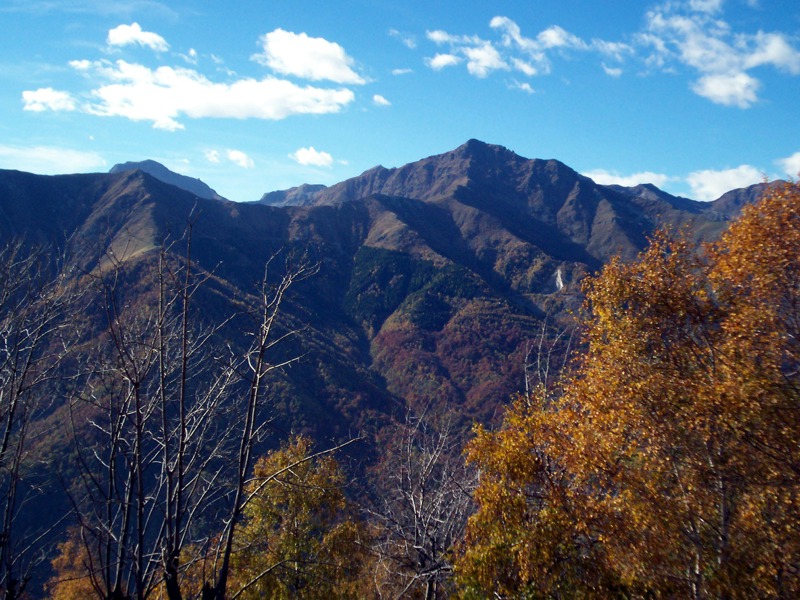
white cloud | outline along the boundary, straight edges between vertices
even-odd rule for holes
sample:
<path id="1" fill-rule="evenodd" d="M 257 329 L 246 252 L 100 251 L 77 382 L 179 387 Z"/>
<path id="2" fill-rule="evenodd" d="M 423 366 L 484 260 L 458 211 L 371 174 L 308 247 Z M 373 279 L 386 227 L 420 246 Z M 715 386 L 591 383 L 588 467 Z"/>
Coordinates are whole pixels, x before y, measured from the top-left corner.
<path id="1" fill-rule="evenodd" d="M 764 65 L 770 65 L 788 72 L 793 75 L 800 75 L 800 52 L 792 47 L 783 34 L 771 33 L 765 33 L 760 31 L 750 39 L 752 48 L 749 53 L 745 55 L 743 60 L 745 68 L 752 68 Z"/>
<path id="2" fill-rule="evenodd" d="M 800 175 L 800 150 L 787 158 L 779 159 L 777 162 L 789 177 L 796 178 Z"/>
<path id="3" fill-rule="evenodd" d="M 226 153 L 228 159 L 235 164 L 243 168 L 250 168 L 254 167 L 254 161 L 245 153 L 239 150 L 229 149 Z"/>
<path id="4" fill-rule="evenodd" d="M 375 94 L 374 96 L 373 94 L 373 101 L 376 105 L 383 106 L 391 106 L 391 102 L 388 100 L 383 96 L 379 94 Z"/>
<path id="5" fill-rule="evenodd" d="M 519 71 L 528 76 L 535 76 L 538 72 L 536 68 L 523 60 L 516 58 L 512 58 L 512 64 L 515 70 Z"/>
<path id="6" fill-rule="evenodd" d="M 396 68 L 391 71 L 392 75 L 399 76 L 399 75 L 403 75 L 413 73 L 413 70 L 409 68 Z"/>
<path id="7" fill-rule="evenodd" d="M 621 62 L 626 56 L 633 55 L 635 51 L 633 47 L 628 44 L 620 42 L 612 42 L 599 39 L 592 39 L 591 47 L 603 55 L 614 59 Z"/>
<path id="8" fill-rule="evenodd" d="M 531 94 L 535 93 L 534 89 L 529 83 L 525 82 L 521 82 L 513 80 L 509 87 L 510 89 L 514 89 L 522 91 Z"/>
<path id="9" fill-rule="evenodd" d="M 329 153 L 322 151 L 318 151 L 312 146 L 305 148 L 301 148 L 288 156 L 301 165 L 308 166 L 329 167 L 334 163 L 333 158 Z"/>
<path id="10" fill-rule="evenodd" d="M 436 54 L 434 57 L 425 59 L 426 64 L 432 69 L 437 71 L 447 67 L 457 65 L 462 59 L 456 55 L 450 54 Z"/>
<path id="11" fill-rule="evenodd" d="M 724 170 L 700 170 L 692 173 L 686 178 L 696 199 L 706 201 L 715 200 L 728 191 L 759 183 L 764 180 L 764 174 L 751 165 L 742 165 L 736 168 Z"/>
<path id="12" fill-rule="evenodd" d="M 41 174 L 57 174 L 105 170 L 106 162 L 101 156 L 95 153 L 55 147 L 42 146 L 28 147 L 20 147 L 0 145 L 0 168 L 21 170 Z"/>
<path id="13" fill-rule="evenodd" d="M 757 93 L 761 82 L 744 72 L 734 72 L 736 73 L 707 75 L 700 78 L 692 86 L 692 90 L 699 95 L 708 99 L 715 103 L 728 106 L 735 106 L 741 108 L 748 108 L 758 101 Z"/>
<path id="14" fill-rule="evenodd" d="M 398 39 L 409 49 L 415 49 L 417 45 L 416 40 L 414 36 L 410 34 L 402 33 L 395 29 L 389 29 L 389 35 Z"/>
<path id="15" fill-rule="evenodd" d="M 455 36 L 441 30 L 436 30 L 432 31 L 427 31 L 426 36 L 429 40 L 439 45 L 448 44 L 466 43 L 470 40 L 468 38 L 460 36 Z"/>
<path id="16" fill-rule="evenodd" d="M 578 37 L 568 32 L 559 26 L 552 26 L 547 29 L 539 33 L 536 38 L 541 48 L 545 49 L 554 48 L 588 49 L 588 45 Z"/>
<path id="17" fill-rule="evenodd" d="M 205 155 L 206 159 L 210 162 L 216 164 L 220 163 L 220 155 L 219 151 L 215 150 L 206 150 Z"/>
<path id="18" fill-rule="evenodd" d="M 143 31 L 141 26 L 135 22 L 130 25 L 120 25 L 108 31 L 107 42 L 111 46 L 125 46 L 134 44 L 157 51 L 165 51 L 169 49 L 169 45 L 163 37 L 155 33 Z"/>
<path id="19" fill-rule="evenodd" d="M 647 29 L 636 38 L 642 46 L 652 50 L 646 61 L 647 65 L 670 70 L 674 63 L 682 64 L 697 72 L 698 78 L 691 86 L 692 91 L 718 104 L 746 109 L 758 102 L 758 93 L 761 87 L 760 82 L 750 71 L 758 67 L 770 66 L 794 75 L 800 75 L 800 53 L 784 34 L 760 31 L 754 34 L 738 33 L 725 21 L 717 17 L 722 5 L 720 0 L 692 0 L 688 3 L 666 2 L 646 14 Z"/>
<path id="20" fill-rule="evenodd" d="M 467 59 L 467 68 L 469 73 L 480 78 L 485 78 L 491 71 L 501 69 L 508 70 L 509 66 L 502 58 L 497 50 L 490 43 L 486 42 L 478 46 L 465 48 L 463 51 Z"/>
<path id="21" fill-rule="evenodd" d="M 623 42 L 595 38 L 588 42 L 556 23 L 531 36 L 524 35 L 519 25 L 509 17 L 497 15 L 488 24 L 500 40 L 485 40 L 475 35 L 460 35 L 441 30 L 426 31 L 426 38 L 444 49 L 433 58 L 426 58 L 426 65 L 437 70 L 465 61 L 471 75 L 486 77 L 494 70 L 511 68 L 529 77 L 550 74 L 554 57 L 573 52 L 589 53 L 598 57 L 605 73 L 613 78 L 621 76 L 625 61 L 636 60 L 651 70 L 655 69 L 675 74 L 683 67 L 693 76 L 689 88 L 695 93 L 717 104 L 748 108 L 758 102 L 762 85 L 753 69 L 771 67 L 793 75 L 800 75 L 800 52 L 797 41 L 786 33 L 761 31 L 750 33 L 737 31 L 721 17 L 725 0 L 663 0 L 645 13 L 645 25 L 640 31 L 631 33 Z M 758 6 L 757 0 L 746 0 L 750 6 Z"/>
<path id="22" fill-rule="evenodd" d="M 83 59 L 81 60 L 72 60 L 68 62 L 69 66 L 78 71 L 88 71 L 92 67 L 94 63 L 89 60 Z"/>
<path id="23" fill-rule="evenodd" d="M 193 69 L 161 67 L 154 70 L 138 64 L 132 64 L 121 60 L 114 63 L 99 61 L 88 64 L 80 61 L 80 69 L 104 82 L 91 91 L 90 99 L 80 107 L 84 112 L 100 116 L 120 116 L 135 121 L 151 121 L 156 128 L 174 131 L 185 127 L 177 120 L 182 116 L 193 118 L 222 118 L 279 120 L 292 115 L 336 113 L 355 99 L 350 89 L 330 89 L 308 86 L 300 86 L 289 81 L 269 76 L 260 80 L 240 79 L 231 83 L 214 83 Z M 66 107 L 45 106 L 53 110 L 66 110 Z"/>
<path id="24" fill-rule="evenodd" d="M 425 64 L 433 70 L 440 70 L 446 67 L 453 66 L 466 59 L 467 69 L 469 73 L 479 78 L 486 78 L 493 70 L 509 70 L 509 66 L 493 44 L 476 36 L 463 36 L 453 35 L 440 30 L 426 32 L 427 38 L 438 45 L 449 45 L 451 51 L 447 53 L 438 53 L 432 58 L 425 58 Z"/>
<path id="25" fill-rule="evenodd" d="M 689 8 L 695 11 L 709 13 L 714 13 L 719 12 L 722 4 L 722 0 L 689 0 Z"/>
<path id="26" fill-rule="evenodd" d="M 630 51 L 628 45 L 597 40 L 590 44 L 559 26 L 554 25 L 541 31 L 533 38 L 524 36 L 518 24 L 510 18 L 503 16 L 495 16 L 490 20 L 489 27 L 500 34 L 500 42 L 495 42 L 484 40 L 477 36 L 455 35 L 439 30 L 427 32 L 427 38 L 439 45 L 450 45 L 450 52 L 446 55 L 466 58 L 467 69 L 471 74 L 481 78 L 489 75 L 492 71 L 514 69 L 529 77 L 549 73 L 551 69 L 549 53 L 564 53 L 570 50 L 587 51 L 594 50 L 617 58 Z"/>
<path id="27" fill-rule="evenodd" d="M 76 108 L 74 100 L 70 94 L 66 92 L 55 90 L 49 87 L 30 91 L 23 91 L 22 96 L 24 104 L 23 109 L 27 111 L 38 112 L 42 112 L 47 110 L 58 111 L 72 111 Z"/>
<path id="28" fill-rule="evenodd" d="M 490 27 L 501 31 L 503 45 L 507 47 L 516 47 L 542 58 L 542 52 L 549 49 L 567 49 L 588 50 L 591 46 L 577 36 L 556 25 L 547 28 L 538 33 L 535 39 L 529 38 L 522 35 L 520 26 L 510 18 L 502 16 L 495 16 L 490 22 Z M 606 49 L 614 47 L 609 42 L 599 42 L 606 45 Z M 620 44 L 616 51 L 623 46 Z"/>
<path id="29" fill-rule="evenodd" d="M 501 16 L 494 16 L 491 20 L 489 24 L 492 29 L 498 29 L 503 31 L 502 38 L 503 45 L 510 47 L 514 45 L 526 50 L 536 47 L 536 43 L 531 39 L 523 37 L 520 28 L 517 23 L 507 17 Z"/>
<path id="30" fill-rule="evenodd" d="M 187 54 L 180 54 L 181 58 L 189 64 L 194 65 L 198 64 L 198 53 L 194 48 L 190 48 Z"/>
<path id="31" fill-rule="evenodd" d="M 318 81 L 326 80 L 342 84 L 362 84 L 366 81 L 352 69 L 354 61 L 339 44 L 320 38 L 313 38 L 304 33 L 296 34 L 279 28 L 265 35 L 260 38 L 264 52 L 253 57 L 258 62 L 267 66 L 278 73 Z"/>
<path id="32" fill-rule="evenodd" d="M 647 171 L 636 173 L 629 175 L 620 175 L 619 173 L 602 169 L 597 169 L 583 172 L 583 175 L 602 185 L 617 185 L 629 187 L 647 183 L 652 184 L 660 188 L 674 179 L 668 175 Z"/>

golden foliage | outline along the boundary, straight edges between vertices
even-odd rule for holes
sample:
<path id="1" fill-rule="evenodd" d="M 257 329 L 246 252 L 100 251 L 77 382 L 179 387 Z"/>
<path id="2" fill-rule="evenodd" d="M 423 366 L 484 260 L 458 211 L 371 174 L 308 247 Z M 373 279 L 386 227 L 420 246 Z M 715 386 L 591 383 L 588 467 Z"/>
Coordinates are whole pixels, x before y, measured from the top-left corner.
<path id="1" fill-rule="evenodd" d="M 72 529 L 69 533 L 67 539 L 58 545 L 58 554 L 51 562 L 54 574 L 44 587 L 48 597 L 57 600 L 86 600 L 100 596 L 96 590 L 91 577 L 94 563 L 90 558 L 86 545 L 82 540 L 78 529 Z"/>
<path id="2" fill-rule="evenodd" d="M 241 593 L 240 598 L 258 598 L 281 599 L 287 598 L 328 599 L 357 597 L 361 582 L 361 568 L 366 558 L 362 527 L 349 513 L 350 507 L 343 493 L 344 477 L 335 459 L 330 456 L 312 457 L 310 439 L 298 436 L 291 443 L 261 459 L 255 464 L 255 477 L 248 491 L 254 495 L 247 507 L 244 521 L 236 538 L 237 549 L 233 556 L 230 587 L 232 594 Z"/>
<path id="3" fill-rule="evenodd" d="M 772 189 L 760 203 L 747 208 L 720 241 L 697 255 L 686 241 L 658 233 L 636 263 L 613 261 L 587 285 L 586 353 L 575 373 L 554 397 L 541 391 L 509 408 L 504 427 L 494 434 L 480 430 L 468 452 L 484 473 L 476 496 L 480 508 L 471 521 L 459 572 L 465 594 L 493 591 L 534 596 L 793 597 L 800 595 L 800 310 L 800 185 L 790 184 Z"/>

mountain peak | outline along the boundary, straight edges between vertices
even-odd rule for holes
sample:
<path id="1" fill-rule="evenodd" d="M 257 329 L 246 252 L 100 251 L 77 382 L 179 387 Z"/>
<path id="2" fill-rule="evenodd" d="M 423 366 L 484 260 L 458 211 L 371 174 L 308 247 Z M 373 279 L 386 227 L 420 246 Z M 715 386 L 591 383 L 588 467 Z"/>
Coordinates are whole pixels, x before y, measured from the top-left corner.
<path id="1" fill-rule="evenodd" d="M 275 206 L 303 206 L 313 204 L 317 196 L 327 186 L 320 184 L 304 184 L 285 190 L 275 191 L 264 194 L 257 203 Z"/>
<path id="2" fill-rule="evenodd" d="M 490 153 L 497 154 L 514 153 L 502 145 L 490 144 L 477 139 L 472 138 L 457 148 L 454 152 L 462 154 L 479 155 Z"/>
<path id="3" fill-rule="evenodd" d="M 186 176 L 172 171 L 159 162 L 149 159 L 141 161 L 131 161 L 114 165 L 108 173 L 118 173 L 128 171 L 140 170 L 163 182 L 174 186 L 194 194 L 200 198 L 216 200 L 224 199 L 216 191 L 199 179 Z"/>

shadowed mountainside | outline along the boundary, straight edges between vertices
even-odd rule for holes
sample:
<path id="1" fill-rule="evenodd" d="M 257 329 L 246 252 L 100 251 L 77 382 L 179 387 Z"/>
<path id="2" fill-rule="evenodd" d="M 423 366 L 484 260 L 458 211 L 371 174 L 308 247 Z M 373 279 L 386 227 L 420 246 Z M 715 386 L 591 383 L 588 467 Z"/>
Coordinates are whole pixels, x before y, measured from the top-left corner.
<path id="1" fill-rule="evenodd" d="M 299 348 L 305 359 L 285 375 L 274 390 L 276 406 L 285 413 L 287 426 L 325 436 L 340 437 L 356 428 L 376 425 L 386 413 L 431 403 L 451 409 L 466 421 L 489 418 L 514 391 L 522 389 L 524 355 L 546 316 L 557 327 L 567 310 L 578 307 L 580 279 L 616 254 L 633 258 L 658 226 L 687 227 L 699 239 L 713 239 L 763 185 L 732 192 L 709 204 L 674 197 L 648 184 L 631 188 L 599 185 L 556 160 L 528 160 L 504 148 L 472 140 L 452 151 L 393 169 L 378 167 L 331 187 L 305 186 L 267 195 L 257 204 L 205 198 L 137 169 L 115 168 L 111 174 L 40 176 L 12 171 L 0 171 L 0 233 L 62 248 L 87 271 L 102 265 L 108 253 L 131 262 L 151 260 L 164 241 L 179 239 L 188 222 L 194 223 L 192 253 L 199 266 L 214 275 L 213 314 L 223 314 L 242 290 L 250 290 L 262 275 L 264 262 L 277 252 L 303 254 L 320 263 L 319 275 L 297 287 L 287 307 L 287 319 L 309 326 Z"/>

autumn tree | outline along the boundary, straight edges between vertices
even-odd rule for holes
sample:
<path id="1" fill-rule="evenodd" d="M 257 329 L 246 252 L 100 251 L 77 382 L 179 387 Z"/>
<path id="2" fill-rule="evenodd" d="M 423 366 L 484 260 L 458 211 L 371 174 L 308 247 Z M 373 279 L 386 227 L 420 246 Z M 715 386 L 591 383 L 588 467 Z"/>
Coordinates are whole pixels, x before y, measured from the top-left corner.
<path id="1" fill-rule="evenodd" d="M 795 597 L 800 591 L 800 516 L 797 443 L 800 438 L 797 333 L 800 281 L 800 188 L 796 183 L 773 187 L 760 202 L 747 208 L 719 242 L 697 254 L 686 240 L 658 233 L 636 263 L 613 261 L 587 287 L 586 355 L 555 397 L 519 400 L 509 411 L 504 428 L 495 433 L 481 432 L 469 450 L 484 473 L 476 496 L 481 507 L 471 523 L 461 569 L 465 590 L 488 590 L 504 580 L 509 594 L 533 590 L 539 595 L 560 595 L 551 578 L 569 564 L 570 595 L 615 595 L 690 597 Z"/>
<path id="2" fill-rule="evenodd" d="M 564 443 L 558 427 L 556 392 L 538 384 L 526 395 L 519 395 L 507 409 L 502 428 L 495 432 L 478 425 L 475 438 L 468 444 L 468 460 L 480 468 L 480 480 L 473 497 L 478 509 L 469 521 L 455 565 L 460 594 L 463 598 L 478 599 L 494 595 L 499 598 L 548 598 L 613 597 L 619 587 L 613 574 L 604 570 L 600 547 L 591 519 L 579 520 L 571 475 L 559 460 L 555 450 Z"/>
<path id="3" fill-rule="evenodd" d="M 329 452 L 313 453 L 310 439 L 300 436 L 256 462 L 253 478 L 247 487 L 248 502 L 236 537 L 231 569 L 230 598 L 254 598 L 286 599 L 290 598 L 327 599 L 358 597 L 365 588 L 363 579 L 369 544 L 365 538 L 365 529 L 354 516 L 354 510 L 344 493 L 345 477 L 335 458 Z"/>
<path id="4" fill-rule="evenodd" d="M 58 544 L 56 556 L 51 560 L 51 566 L 54 574 L 44 586 L 48 598 L 63 600 L 84 600 L 98 596 L 91 573 L 95 570 L 93 563 L 98 559 L 87 554 L 87 546 L 80 538 L 81 532 L 80 528 L 71 528 L 68 532 L 65 540 Z"/>

